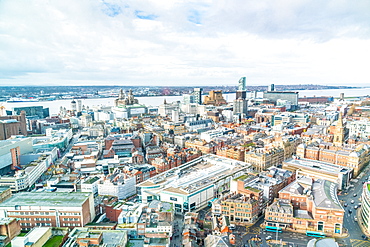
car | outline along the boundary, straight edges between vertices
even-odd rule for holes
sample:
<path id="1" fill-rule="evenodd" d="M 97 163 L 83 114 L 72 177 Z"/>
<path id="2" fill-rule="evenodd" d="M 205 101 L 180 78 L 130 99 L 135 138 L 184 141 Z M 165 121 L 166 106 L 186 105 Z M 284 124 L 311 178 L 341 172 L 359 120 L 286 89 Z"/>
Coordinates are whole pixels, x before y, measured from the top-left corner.
<path id="1" fill-rule="evenodd" d="M 346 203 L 345 202 L 343 206 L 346 207 L 349 205 Z"/>
<path id="2" fill-rule="evenodd" d="M 358 208 L 357 204 L 355 207 L 354 205 L 354 209 L 358 209 Z"/>
<path id="3" fill-rule="evenodd" d="M 354 221 L 358 222 L 357 221 L 357 217 L 354 217 Z"/>
<path id="4" fill-rule="evenodd" d="M 272 236 L 268 236 L 267 235 L 266 240 L 271 240 L 272 238 Z"/>
<path id="5" fill-rule="evenodd" d="M 356 192 L 354 195 L 353 193 L 353 197 L 356 197 L 357 196 Z"/>
<path id="6" fill-rule="evenodd" d="M 369 238 L 365 235 L 362 235 L 362 237 L 365 241 L 366 240 Z"/>
<path id="7" fill-rule="evenodd" d="M 351 204 L 354 204 L 354 200 L 351 200 Z"/>
<path id="8" fill-rule="evenodd" d="M 352 212 L 352 210 L 348 210 L 348 213 L 351 214 Z"/>

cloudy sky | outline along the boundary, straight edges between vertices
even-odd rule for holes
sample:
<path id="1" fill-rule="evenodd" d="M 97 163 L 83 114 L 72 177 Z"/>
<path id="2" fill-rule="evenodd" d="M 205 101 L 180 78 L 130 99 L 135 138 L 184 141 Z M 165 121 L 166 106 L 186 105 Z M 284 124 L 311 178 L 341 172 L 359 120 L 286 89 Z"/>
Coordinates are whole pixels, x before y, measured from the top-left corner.
<path id="1" fill-rule="evenodd" d="M 363 85 L 370 85 L 370 1 L 366 0 L 253 0 L 103 0 L 0 0 L 0 85 L 190 85 L 235 85 L 241 76 L 246 76 L 248 85 L 284 84 Z"/>

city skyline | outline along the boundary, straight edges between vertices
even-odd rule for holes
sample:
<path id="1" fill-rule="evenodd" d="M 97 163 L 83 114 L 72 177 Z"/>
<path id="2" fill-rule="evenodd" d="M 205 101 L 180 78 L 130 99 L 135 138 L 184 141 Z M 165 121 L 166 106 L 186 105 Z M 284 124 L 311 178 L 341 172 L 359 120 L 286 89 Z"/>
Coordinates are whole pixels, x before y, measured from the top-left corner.
<path id="1" fill-rule="evenodd" d="M 186 2 L 180 1 L 88 1 L 38 2 L 4 0 L 0 2 L 0 42 L 2 48 L 0 52 L 0 86 L 41 85 L 110 85 L 127 86 L 131 85 L 144 86 L 148 85 L 179 86 L 236 85 L 240 77 L 246 76 L 246 85 L 293 84 L 351 85 L 368 86 L 369 73 L 366 67 L 370 59 L 370 52 L 367 48 L 370 31 L 369 16 L 368 11 L 370 3 L 366 1 L 341 1 L 299 2 L 280 0 L 273 3 L 266 1 L 216 1 L 207 0 Z"/>

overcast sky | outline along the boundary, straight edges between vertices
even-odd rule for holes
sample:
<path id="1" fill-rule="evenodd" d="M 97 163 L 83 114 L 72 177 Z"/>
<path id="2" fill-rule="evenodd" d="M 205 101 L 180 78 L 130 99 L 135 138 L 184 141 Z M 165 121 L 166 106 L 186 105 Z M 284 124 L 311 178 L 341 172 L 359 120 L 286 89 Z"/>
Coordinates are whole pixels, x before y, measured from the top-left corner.
<path id="1" fill-rule="evenodd" d="M 254 0 L 129 0 L 125 1 L 111 0 L 0 0 L 0 85 L 190 85 L 235 85 L 241 76 L 246 76 L 249 85 L 288 84 L 359 85 L 370 86 L 370 1 L 366 0 Z"/>

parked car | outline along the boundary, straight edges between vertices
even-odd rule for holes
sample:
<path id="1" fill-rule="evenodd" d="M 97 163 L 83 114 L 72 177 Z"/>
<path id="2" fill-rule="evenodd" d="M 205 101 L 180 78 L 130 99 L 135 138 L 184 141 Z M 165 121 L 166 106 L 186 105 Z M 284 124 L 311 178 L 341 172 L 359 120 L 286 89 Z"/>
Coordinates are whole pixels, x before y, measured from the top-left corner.
<path id="1" fill-rule="evenodd" d="M 343 206 L 346 207 L 349 205 L 346 203 L 345 202 Z"/>
<path id="2" fill-rule="evenodd" d="M 352 212 L 352 210 L 348 210 L 348 213 L 351 214 Z"/>
<path id="3" fill-rule="evenodd" d="M 357 223 L 358 220 L 357 217 L 354 217 L 354 219 Z"/>
<path id="4" fill-rule="evenodd" d="M 355 203 L 354 202 L 354 200 L 351 200 L 351 204 Z"/>
<path id="5" fill-rule="evenodd" d="M 354 195 L 353 193 L 353 197 L 356 197 L 357 196 L 356 192 Z"/>
<path id="6" fill-rule="evenodd" d="M 354 209 L 358 209 L 358 208 L 357 204 L 355 207 L 354 205 Z"/>
<path id="7" fill-rule="evenodd" d="M 273 238 L 271 236 L 267 236 L 266 239 L 267 240 L 271 240 Z"/>

